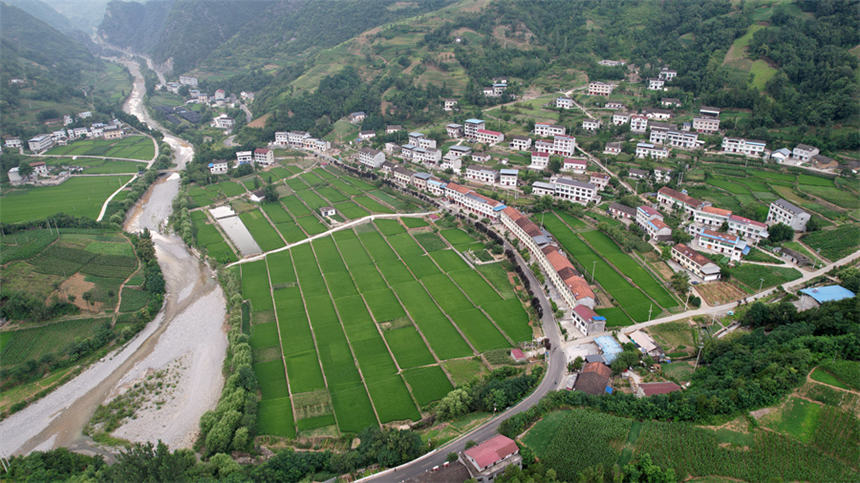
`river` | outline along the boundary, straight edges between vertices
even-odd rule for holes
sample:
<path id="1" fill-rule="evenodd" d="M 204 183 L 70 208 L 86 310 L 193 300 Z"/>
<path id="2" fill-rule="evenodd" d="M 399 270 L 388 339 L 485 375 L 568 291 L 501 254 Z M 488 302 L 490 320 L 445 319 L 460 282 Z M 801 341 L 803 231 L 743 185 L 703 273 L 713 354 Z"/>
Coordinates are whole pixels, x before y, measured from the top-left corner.
<path id="1" fill-rule="evenodd" d="M 141 442 L 162 440 L 172 448 L 190 448 L 196 437 L 200 415 L 216 406 L 223 384 L 222 366 L 226 351 L 226 300 L 213 271 L 193 254 L 178 237 L 164 228 L 180 186 L 180 172 L 193 157 L 193 145 L 170 133 L 148 115 L 144 107 L 145 83 L 137 64 L 123 59 L 112 59 L 125 65 L 134 77 L 133 89 L 122 109 L 164 133 L 164 141 L 173 148 L 175 168 L 172 173 L 159 179 L 133 208 L 123 228 L 130 233 L 150 229 L 167 288 L 164 305 L 159 313 L 137 336 L 46 396 L 0 422 L 0 457 L 65 446 L 86 453 L 110 454 L 112 450 L 98 446 L 81 433 L 97 408 L 154 373 L 167 370 L 175 387 L 158 395 L 159 404 L 144 403 L 136 415 L 113 433 L 121 438 Z"/>

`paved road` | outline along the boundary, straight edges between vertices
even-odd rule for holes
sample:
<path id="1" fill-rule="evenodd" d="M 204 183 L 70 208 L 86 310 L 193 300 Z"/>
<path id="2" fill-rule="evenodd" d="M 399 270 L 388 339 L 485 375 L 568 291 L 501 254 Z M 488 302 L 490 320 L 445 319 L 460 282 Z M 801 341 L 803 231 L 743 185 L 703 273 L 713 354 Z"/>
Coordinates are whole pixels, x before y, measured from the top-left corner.
<path id="1" fill-rule="evenodd" d="M 516 253 L 517 264 L 522 268 L 535 292 L 543 309 L 542 327 L 545 335 L 552 342 L 552 350 L 550 355 L 546 374 L 536 390 L 518 404 L 491 419 L 483 425 L 419 458 L 394 469 L 390 469 L 365 478 L 359 481 L 398 482 L 419 476 L 436 466 L 443 464 L 449 452 L 460 452 L 465 450 L 466 441 L 482 442 L 497 434 L 500 424 L 509 417 L 527 410 L 537 404 L 545 395 L 558 388 L 566 369 L 566 357 L 560 348 L 561 334 L 553 315 L 551 307 L 539 283 L 517 251 L 506 242 L 504 247 Z"/>

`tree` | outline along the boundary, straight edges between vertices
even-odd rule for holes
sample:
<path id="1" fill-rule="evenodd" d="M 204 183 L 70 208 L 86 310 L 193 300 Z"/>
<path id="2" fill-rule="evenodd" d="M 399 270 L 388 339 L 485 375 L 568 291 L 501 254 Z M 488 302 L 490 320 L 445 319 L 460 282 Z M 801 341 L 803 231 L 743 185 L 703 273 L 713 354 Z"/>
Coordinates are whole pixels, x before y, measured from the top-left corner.
<path id="1" fill-rule="evenodd" d="M 277 202 L 279 198 L 277 191 L 275 187 L 272 183 L 268 183 L 263 190 L 264 194 L 264 198 L 266 202 Z"/>
<path id="2" fill-rule="evenodd" d="M 789 226 L 783 223 L 777 223 L 769 228 L 768 231 L 769 234 L 768 239 L 773 243 L 779 243 L 777 242 L 792 240 L 794 236 L 794 230 Z"/>
<path id="3" fill-rule="evenodd" d="M 33 173 L 34 169 L 28 162 L 21 162 L 18 167 L 18 172 L 21 177 L 25 178 L 29 176 L 29 175 Z"/>
<path id="4" fill-rule="evenodd" d="M 686 294 L 689 290 L 689 275 L 684 271 L 678 271 L 672 275 L 670 283 L 673 289 L 677 292 L 682 295 Z"/>
<path id="5" fill-rule="evenodd" d="M 575 359 L 568 364 L 568 371 L 571 372 L 576 372 L 582 369 L 582 368 L 584 361 L 582 357 L 578 355 Z"/>
<path id="6" fill-rule="evenodd" d="M 135 444 L 117 456 L 117 462 L 107 470 L 106 479 L 110 481 L 181 481 L 190 479 L 186 473 L 196 465 L 196 458 L 193 452 L 189 450 L 178 450 L 172 453 L 166 445 L 159 440 L 158 445 L 153 447 L 152 443 L 140 444 Z"/>
<path id="7" fill-rule="evenodd" d="M 552 208 L 554 199 L 549 195 L 544 195 L 537 200 L 535 204 L 535 209 L 540 212 L 548 211 Z"/>
<path id="8" fill-rule="evenodd" d="M 672 230 L 672 235 L 671 233 L 672 240 L 676 243 L 685 243 L 689 242 L 692 238 L 689 234 L 682 230 L 677 228 Z"/>
<path id="9" fill-rule="evenodd" d="M 464 388 L 458 388 L 449 392 L 439 403 L 437 407 L 437 414 L 442 419 L 450 419 L 468 412 L 471 401 L 471 396 Z"/>

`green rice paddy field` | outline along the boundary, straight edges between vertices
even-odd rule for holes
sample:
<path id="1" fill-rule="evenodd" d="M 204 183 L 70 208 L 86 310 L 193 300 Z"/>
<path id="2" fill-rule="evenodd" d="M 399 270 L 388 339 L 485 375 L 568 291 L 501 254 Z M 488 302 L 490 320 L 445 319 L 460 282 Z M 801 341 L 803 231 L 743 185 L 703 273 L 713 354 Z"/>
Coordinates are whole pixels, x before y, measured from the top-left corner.
<path id="1" fill-rule="evenodd" d="M 85 177 L 74 177 L 57 186 L 37 187 L 22 189 L 7 190 L 0 198 L 0 218 L 5 223 L 15 223 L 42 219 L 60 213 L 95 219 L 98 215 L 102 205 L 108 196 L 129 180 L 132 176 L 115 176 Z"/>
<path id="2" fill-rule="evenodd" d="M 616 307 L 598 312 L 607 317 L 607 326 L 620 326 L 648 320 L 649 310 L 653 319 L 663 310 L 677 306 L 678 302 L 658 280 L 648 272 L 635 260 L 625 253 L 607 236 L 595 230 L 581 231 L 583 225 L 581 221 L 563 213 L 556 213 L 552 216 L 546 215 L 543 219 L 544 225 L 556 238 L 570 258 L 584 270 L 583 276 L 590 281 L 594 278 L 615 301 Z M 635 285 L 628 281 L 625 276 L 630 278 Z"/>
<path id="3" fill-rule="evenodd" d="M 255 354 L 255 367 L 262 393 L 260 433 L 291 437 L 303 431 L 354 433 L 374 424 L 420 419 L 420 408 L 443 397 L 453 386 L 453 376 L 445 370 L 445 361 L 470 360 L 476 353 L 503 348 L 532 338 L 528 315 L 513 292 L 503 268 L 474 270 L 436 234 L 424 232 L 420 244 L 399 220 L 378 220 L 268 256 L 264 260 L 240 265 L 244 295 L 251 303 L 253 314 L 250 342 Z M 420 222 L 409 221 L 410 225 L 421 226 Z M 490 273 L 486 279 L 479 273 Z"/>
<path id="4" fill-rule="evenodd" d="M 147 160 L 154 158 L 155 148 L 154 143 L 150 138 L 143 136 L 129 136 L 124 138 L 115 140 L 93 139 L 74 141 L 65 146 L 58 146 L 51 149 L 45 154 L 58 155 L 88 155 Z"/>

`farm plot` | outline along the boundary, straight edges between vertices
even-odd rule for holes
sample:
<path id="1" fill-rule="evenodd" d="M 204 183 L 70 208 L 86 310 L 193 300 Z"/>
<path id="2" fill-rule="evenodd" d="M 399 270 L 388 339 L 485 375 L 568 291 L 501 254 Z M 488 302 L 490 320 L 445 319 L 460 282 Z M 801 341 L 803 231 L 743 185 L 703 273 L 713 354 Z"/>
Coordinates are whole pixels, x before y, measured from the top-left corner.
<path id="1" fill-rule="evenodd" d="M 353 198 L 355 202 L 372 213 L 380 213 L 384 214 L 388 213 L 392 213 L 395 211 L 390 208 L 380 203 L 367 195 L 360 195 Z"/>
<path id="2" fill-rule="evenodd" d="M 545 225 L 562 245 L 570 257 L 583 268 L 594 268 L 596 274 L 585 274 L 587 278 L 594 277 L 599 284 L 616 300 L 618 305 L 636 321 L 641 322 L 648 319 L 649 307 L 653 304 L 640 290 L 633 286 L 601 258 L 556 217 L 547 217 L 544 221 Z M 608 320 L 609 325 L 615 321 Z"/>
<path id="3" fill-rule="evenodd" d="M 813 249 L 820 250 L 820 254 L 832 261 L 838 260 L 852 253 L 860 247 L 860 224 L 846 224 L 832 230 L 823 230 L 811 233 L 803 236 L 802 241 Z"/>
<path id="4" fill-rule="evenodd" d="M 0 332 L 0 367 L 10 367 L 31 360 L 37 360 L 48 353 L 56 353 L 70 345 L 77 339 L 81 339 L 92 336 L 102 325 L 110 323 L 110 318 L 96 318 L 92 319 L 77 319 L 59 322 L 39 327 Z"/>
<path id="5" fill-rule="evenodd" d="M 404 372 L 404 376 L 411 387 L 413 394 L 420 405 L 424 406 L 445 396 L 453 387 L 445 374 L 441 368 L 437 366 L 423 367 L 408 370 Z"/>
<path id="6" fill-rule="evenodd" d="M 88 158 L 79 158 L 74 160 L 70 158 L 33 158 L 31 159 L 43 161 L 50 166 L 78 166 L 84 168 L 82 172 L 86 174 L 103 174 L 134 173 L 146 169 L 146 163 L 112 159 Z"/>
<path id="7" fill-rule="evenodd" d="M 6 190 L 0 198 L 0 218 L 5 223 L 14 223 L 37 220 L 61 213 L 95 219 L 108 196 L 130 180 L 131 176 L 102 176 L 98 177 L 74 177 L 57 186 L 41 187 L 22 189 Z"/>
<path id="8" fill-rule="evenodd" d="M 732 268 L 730 272 L 731 276 L 744 285 L 743 289 L 750 293 L 758 290 L 760 285 L 762 289 L 779 285 L 799 278 L 803 275 L 797 270 L 789 267 L 779 267 L 748 264 L 743 264 L 737 267 Z"/>
<path id="9" fill-rule="evenodd" d="M 245 213 L 241 213 L 239 217 L 252 235 L 254 239 L 263 251 L 267 251 L 284 246 L 284 242 L 260 210 L 254 210 Z"/>
<path id="10" fill-rule="evenodd" d="M 0 263 L 5 264 L 11 261 L 18 260 L 24 260 L 34 256 L 43 250 L 49 245 L 58 239 L 59 235 L 54 230 L 29 230 L 3 236 L 0 240 Z"/>
<path id="11" fill-rule="evenodd" d="M 197 245 L 203 248 L 209 256 L 222 263 L 228 263 L 236 260 L 235 254 L 214 226 L 208 223 L 206 215 L 203 211 L 192 211 L 191 217 L 193 228 Z"/>
<path id="12" fill-rule="evenodd" d="M 598 231 L 589 231 L 581 234 L 584 238 L 608 260 L 624 274 L 632 279 L 636 285 L 663 307 L 671 307 L 677 305 L 675 298 L 666 290 L 662 284 L 658 281 L 634 259 L 620 249 L 608 236 Z"/>
<path id="13" fill-rule="evenodd" d="M 147 160 L 153 159 L 155 148 L 152 140 L 144 136 L 131 136 L 116 140 L 92 139 L 77 141 L 65 146 L 58 146 L 48 151 L 47 154 L 78 155 L 88 155 Z"/>

